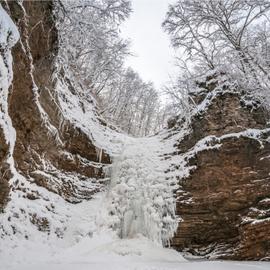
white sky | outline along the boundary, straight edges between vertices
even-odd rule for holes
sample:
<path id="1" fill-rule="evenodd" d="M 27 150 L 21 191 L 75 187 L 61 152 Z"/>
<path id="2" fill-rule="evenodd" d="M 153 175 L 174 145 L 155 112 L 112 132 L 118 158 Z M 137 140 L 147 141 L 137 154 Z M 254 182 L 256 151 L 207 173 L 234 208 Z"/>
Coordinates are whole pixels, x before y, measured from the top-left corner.
<path id="1" fill-rule="evenodd" d="M 127 58 L 127 66 L 131 66 L 136 71 L 137 71 L 144 80 L 153 82 L 158 89 L 169 80 L 169 75 L 173 75 L 175 73 L 174 60 L 173 56 L 175 51 L 171 48 L 168 35 L 164 32 L 161 26 L 167 12 L 169 3 L 175 2 L 175 0 L 132 0 L 132 4 L 133 12 L 128 20 L 122 25 L 122 36 L 131 40 L 131 51 L 135 56 Z"/>

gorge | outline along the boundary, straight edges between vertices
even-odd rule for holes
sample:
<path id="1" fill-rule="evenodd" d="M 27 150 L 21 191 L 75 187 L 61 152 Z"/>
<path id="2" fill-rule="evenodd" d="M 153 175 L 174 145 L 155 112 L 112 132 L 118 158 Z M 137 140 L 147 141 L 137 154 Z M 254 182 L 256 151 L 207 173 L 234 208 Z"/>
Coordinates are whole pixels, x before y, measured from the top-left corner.
<path id="1" fill-rule="evenodd" d="M 167 126 L 156 134 L 141 138 L 131 136 L 122 131 L 101 116 L 98 102 L 93 95 L 84 95 L 80 90 L 80 82 L 73 80 L 58 60 L 59 40 L 54 11 L 54 1 L 1 1 L 0 16 L 0 245 L 1 269 L 31 269 L 40 265 L 46 270 L 47 263 L 56 269 L 59 265 L 64 268 L 76 264 L 83 269 L 94 264 L 97 269 L 108 269 L 103 259 L 111 261 L 114 268 L 125 269 L 131 264 L 133 269 L 176 269 L 182 262 L 187 269 L 191 269 L 183 255 L 202 259 L 257 260 L 268 261 L 270 257 L 270 140 L 269 113 L 256 98 L 244 100 L 241 87 L 232 83 L 225 73 L 212 72 L 197 81 L 196 91 L 189 93 L 195 103 L 188 120 L 181 115 L 171 118 Z M 236 265 L 227 265 L 232 269 L 246 269 L 244 263 L 242 268 Z M 256 265 L 262 269 L 268 269 L 269 263 Z M 144 260 L 150 260 L 153 264 L 142 266 Z M 219 269 L 227 269 L 225 261 Z M 201 267 L 195 263 L 194 267 Z"/>

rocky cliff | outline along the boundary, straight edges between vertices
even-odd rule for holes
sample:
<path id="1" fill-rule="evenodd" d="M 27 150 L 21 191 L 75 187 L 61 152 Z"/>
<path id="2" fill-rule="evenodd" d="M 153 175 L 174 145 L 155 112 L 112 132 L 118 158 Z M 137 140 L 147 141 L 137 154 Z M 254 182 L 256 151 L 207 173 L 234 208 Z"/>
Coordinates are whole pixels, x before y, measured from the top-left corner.
<path id="1" fill-rule="evenodd" d="M 83 93 L 79 92 L 58 63 L 57 56 L 59 44 L 53 9 L 53 1 L 5 1 L 1 3 L 3 7 L 1 16 L 1 36 L 5 30 L 7 40 L 1 41 L 0 51 L 7 74 L 4 78 L 8 78 L 10 82 L 6 82 L 4 92 L 1 88 L 1 113 L 4 121 L 0 123 L 0 169 L 1 173 L 0 186 L 0 209 L 6 213 L 1 218 L 7 221 L 5 230 L 3 220 L 1 233 L 5 234 L 12 225 L 12 215 L 18 216 L 18 211 L 37 225 L 50 223 L 42 215 L 27 213 L 23 206 L 19 210 L 18 200 L 22 201 L 44 202 L 43 207 L 47 209 L 50 203 L 44 194 L 54 193 L 69 202 L 76 203 L 84 199 L 90 199 L 92 194 L 102 189 L 105 175 L 103 168 L 110 163 L 109 154 L 113 154 L 114 149 L 109 148 L 109 139 L 113 138 L 114 131 L 107 127 L 96 113 L 95 102 L 90 96 L 82 98 Z M 10 51 L 12 46 L 13 65 Z M 9 200 L 8 209 L 4 209 Z"/>
<path id="2" fill-rule="evenodd" d="M 184 250 L 195 254 L 213 258 L 248 259 L 269 259 L 270 253 L 270 164 L 270 145 L 269 140 L 270 130 L 267 124 L 268 114 L 258 103 L 243 99 L 243 93 L 231 85 L 226 85 L 221 74 L 220 78 L 208 77 L 205 82 L 199 84 L 199 91 L 193 94 L 193 100 L 197 103 L 186 132 L 177 144 L 178 154 L 182 156 L 182 163 L 177 165 L 177 169 L 183 170 L 183 174 L 179 181 L 179 188 L 177 192 L 177 213 L 181 218 L 178 229 L 172 242 L 173 246 L 179 250 Z"/>

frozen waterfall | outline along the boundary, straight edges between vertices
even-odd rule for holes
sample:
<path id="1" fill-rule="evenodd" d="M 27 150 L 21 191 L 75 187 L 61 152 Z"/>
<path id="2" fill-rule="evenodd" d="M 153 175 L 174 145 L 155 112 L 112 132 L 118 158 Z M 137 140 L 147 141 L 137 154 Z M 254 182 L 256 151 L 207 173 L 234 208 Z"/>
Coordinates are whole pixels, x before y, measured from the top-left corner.
<path id="1" fill-rule="evenodd" d="M 108 201 L 107 205 L 110 218 L 111 225 L 118 233 L 121 238 L 132 238 L 140 234 L 148 238 L 157 243 L 167 244 L 169 240 L 173 235 L 177 227 L 177 219 L 175 215 L 175 200 L 173 194 L 174 179 L 166 177 L 165 171 L 169 167 L 166 161 L 162 156 L 162 151 L 158 137 L 136 139 L 131 138 L 125 143 L 122 153 L 115 159 L 112 167 L 111 184 L 108 194 Z"/>

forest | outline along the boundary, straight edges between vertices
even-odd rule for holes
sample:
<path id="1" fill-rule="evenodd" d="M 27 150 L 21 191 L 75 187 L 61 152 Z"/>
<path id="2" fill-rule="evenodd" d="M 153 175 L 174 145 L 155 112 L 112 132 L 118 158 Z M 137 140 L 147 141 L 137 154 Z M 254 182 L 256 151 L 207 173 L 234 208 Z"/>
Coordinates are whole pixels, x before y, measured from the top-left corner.
<path id="1" fill-rule="evenodd" d="M 221 269 L 239 270 L 256 269 L 269 269 L 270 263 L 270 9 L 270 0 L 34 0 L 0 0 L 0 270 L 49 269 L 114 269 L 118 270 Z M 161 85 L 159 75 L 149 78 L 144 70 L 149 69 L 154 75 L 158 68 L 164 72 L 167 79 Z M 173 59 L 170 71 L 168 58 L 170 52 Z M 148 59 L 141 60 L 144 49 L 148 55 Z M 140 60 L 143 66 L 135 65 Z M 140 35 L 142 39 L 132 40 Z"/>

